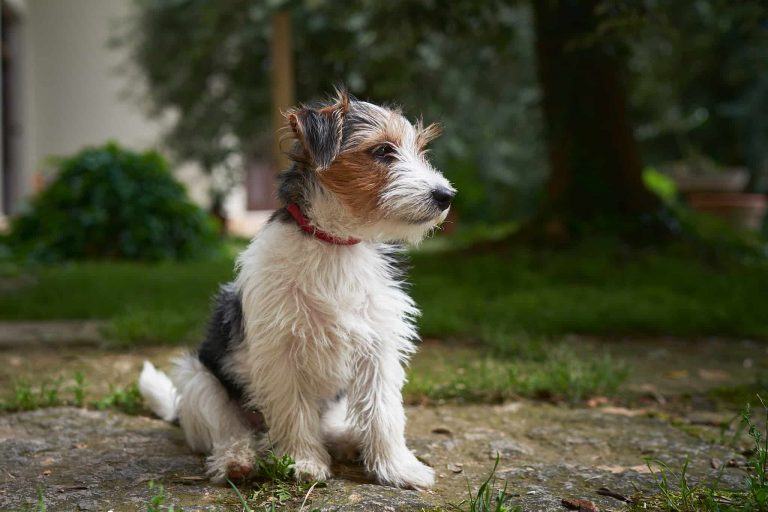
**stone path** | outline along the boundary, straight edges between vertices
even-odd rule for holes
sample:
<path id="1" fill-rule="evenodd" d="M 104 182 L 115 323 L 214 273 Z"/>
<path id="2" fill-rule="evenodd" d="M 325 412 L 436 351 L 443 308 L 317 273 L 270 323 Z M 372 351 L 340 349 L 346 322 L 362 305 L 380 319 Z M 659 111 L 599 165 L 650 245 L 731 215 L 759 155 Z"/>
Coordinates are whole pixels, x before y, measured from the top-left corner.
<path id="1" fill-rule="evenodd" d="M 501 455 L 497 475 L 506 481 L 525 511 L 563 510 L 561 498 L 586 498 L 604 510 L 622 510 L 622 501 L 595 494 L 602 487 L 630 497 L 636 487 L 651 488 L 653 479 L 643 461 L 645 457 L 659 458 L 673 467 L 680 467 L 686 456 L 690 457 L 692 475 L 713 476 L 717 472 L 709 466 L 712 459 L 727 460 L 740 455 L 698 439 L 658 419 L 629 415 L 623 410 L 573 409 L 529 403 L 513 403 L 494 407 L 472 406 L 449 406 L 408 409 L 410 445 L 418 456 L 438 470 L 438 482 L 433 492 L 398 491 L 371 484 L 355 466 L 336 466 L 337 479 L 310 495 L 311 506 L 326 510 L 418 510 L 445 506 L 465 499 L 467 480 L 476 486 L 488 475 L 496 453 Z M 236 510 L 237 501 L 230 488 L 210 485 L 200 478 L 203 471 L 203 459 L 190 453 L 178 428 L 151 418 L 64 407 L 0 416 L 0 458 L 4 465 L 0 479 L 0 510 L 17 510 L 36 504 L 36 484 L 42 486 L 48 510 L 136 510 L 144 508 L 153 494 L 146 484 L 151 480 L 164 482 L 169 502 L 193 510 Z M 742 474 L 739 469 L 728 469 L 725 480 L 738 480 Z"/>
<path id="2" fill-rule="evenodd" d="M 726 416 L 712 411 L 691 411 L 690 417 L 672 425 L 658 409 L 630 409 L 608 404 L 576 408 L 533 402 L 516 402 L 493 406 L 444 405 L 408 408 L 408 439 L 416 454 L 436 469 L 438 477 L 435 489 L 429 492 L 402 491 L 374 485 L 355 465 L 335 465 L 333 478 L 326 487 L 312 489 L 304 510 L 444 510 L 466 498 L 468 482 L 475 489 L 489 474 L 497 453 L 501 456 L 497 472 L 524 511 L 565 511 L 562 499 L 587 499 L 602 511 L 627 510 L 627 505 L 618 499 L 596 493 L 604 487 L 618 495 L 631 496 L 636 489 L 653 490 L 655 481 L 644 460 L 658 459 L 678 469 L 688 456 L 693 480 L 715 477 L 714 461 L 735 461 L 723 474 L 724 483 L 737 484 L 743 477 L 743 456 L 736 450 L 712 442 L 719 430 L 712 425 Z M 64 407 L 0 415 L 0 510 L 35 510 L 38 485 L 42 490 L 48 510 L 145 510 L 155 491 L 148 488 L 150 480 L 164 483 L 167 503 L 189 510 L 242 510 L 232 489 L 207 483 L 203 478 L 203 459 L 189 452 L 177 427 L 149 417 Z M 162 365 L 180 349 L 155 349 L 132 352 L 94 352 L 98 357 L 84 355 L 94 350 L 69 348 L 56 352 L 39 349 L 0 352 L 0 383 L 6 384 L 12 376 L 79 367 L 97 389 L 106 389 L 108 383 L 125 383 L 135 379 L 141 359 L 148 356 Z M 705 384 L 717 371 L 717 360 L 709 357 L 709 378 L 692 369 L 689 373 Z M 661 343 L 663 360 L 679 356 L 673 344 Z M 299 510 L 305 496 L 296 496 L 285 504 L 285 510 Z M 659 382 L 685 380 L 665 372 L 658 372 Z M 730 362 L 743 365 L 743 354 Z M 638 348 L 638 364 L 642 367 L 644 360 Z M 752 345 L 744 354 L 754 353 Z"/>

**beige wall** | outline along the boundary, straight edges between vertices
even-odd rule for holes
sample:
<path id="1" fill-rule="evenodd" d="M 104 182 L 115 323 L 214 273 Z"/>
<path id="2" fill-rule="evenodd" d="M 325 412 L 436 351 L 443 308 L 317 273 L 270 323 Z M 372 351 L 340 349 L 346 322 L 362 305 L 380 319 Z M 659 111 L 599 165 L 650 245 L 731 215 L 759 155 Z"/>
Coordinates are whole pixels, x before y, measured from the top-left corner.
<path id="1" fill-rule="evenodd" d="M 34 192 L 38 177 L 47 178 L 53 171 L 47 164 L 51 156 L 69 155 L 88 145 L 96 145 L 112 140 L 133 149 L 158 148 L 162 125 L 159 121 L 148 118 L 139 100 L 142 85 L 136 78 L 119 69 L 126 61 L 126 50 L 111 47 L 109 42 L 131 11 L 133 0 L 4 0 L 20 14 L 19 28 L 21 43 L 20 101 L 21 133 L 19 139 L 22 176 L 20 191 L 22 199 L 27 198 Z M 186 186 L 192 198 L 202 205 L 206 206 L 208 181 L 195 165 L 177 167 L 176 175 Z M 242 190 L 236 190 L 226 203 L 230 216 L 244 216 L 245 200 Z"/>
<path id="2" fill-rule="evenodd" d="M 130 80 L 118 72 L 118 66 L 125 60 L 124 53 L 110 48 L 108 44 L 112 29 L 127 15 L 131 4 L 129 0 L 26 0 L 23 21 L 26 71 L 25 81 L 26 129 L 25 174 L 30 187 L 34 172 L 45 170 L 46 159 L 53 155 L 71 154 L 85 145 L 100 144 L 110 139 L 132 148 L 143 149 L 157 145 L 160 128 L 157 122 L 147 119 L 143 114 L 141 106 L 125 98 Z"/>

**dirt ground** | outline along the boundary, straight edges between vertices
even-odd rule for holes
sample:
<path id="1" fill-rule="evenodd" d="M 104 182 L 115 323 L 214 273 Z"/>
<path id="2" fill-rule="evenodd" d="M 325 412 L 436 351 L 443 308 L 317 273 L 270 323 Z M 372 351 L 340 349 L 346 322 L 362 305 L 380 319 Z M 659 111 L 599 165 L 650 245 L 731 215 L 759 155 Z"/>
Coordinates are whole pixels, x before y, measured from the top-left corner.
<path id="1" fill-rule="evenodd" d="M 497 453 L 500 459 L 497 476 L 524 511 L 565 511 L 563 500 L 584 499 L 602 511 L 625 510 L 628 505 L 619 498 L 654 490 L 654 478 L 645 461 L 656 458 L 675 468 L 690 460 L 689 472 L 694 481 L 717 476 L 720 461 L 732 461 L 722 472 L 722 483 L 736 485 L 744 476 L 740 445 L 729 443 L 720 426 L 736 414 L 722 391 L 753 383 L 759 373 L 768 370 L 768 344 L 745 340 L 720 340 L 632 339 L 601 341 L 573 337 L 572 343 L 596 344 L 629 363 L 633 371 L 622 398 L 609 400 L 599 397 L 580 407 L 525 401 L 493 405 L 458 405 L 408 406 L 408 443 L 418 456 L 437 470 L 436 488 L 428 492 L 394 490 L 371 483 L 357 465 L 335 465 L 333 478 L 326 486 L 314 488 L 305 501 L 305 510 L 443 510 L 467 498 L 467 486 L 476 488 L 490 473 Z M 192 510 L 241 510 L 231 488 L 208 484 L 203 476 L 203 459 L 187 450 L 179 428 L 155 419 L 112 412 L 63 407 L 0 415 L 0 510 L 34 510 L 38 503 L 37 488 L 41 489 L 48 510 L 144 510 L 157 491 L 148 487 L 150 480 L 164 483 L 166 503 Z M 163 366 L 184 349 L 160 348 L 114 351 L 87 346 L 53 346 L 42 344 L 10 345 L 0 350 L 0 386 L 6 390 L 15 379 L 71 378 L 77 370 L 87 376 L 89 396 L 102 396 L 113 386 L 133 383 L 145 358 Z M 284 498 L 286 510 L 299 510 L 306 494 Z"/>

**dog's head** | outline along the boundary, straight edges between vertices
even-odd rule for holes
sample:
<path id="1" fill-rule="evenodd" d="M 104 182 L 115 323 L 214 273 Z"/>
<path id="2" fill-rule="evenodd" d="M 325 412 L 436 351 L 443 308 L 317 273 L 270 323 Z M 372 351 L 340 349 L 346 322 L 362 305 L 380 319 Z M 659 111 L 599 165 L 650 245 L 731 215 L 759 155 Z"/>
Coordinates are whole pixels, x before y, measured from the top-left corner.
<path id="1" fill-rule="evenodd" d="M 336 97 L 324 104 L 291 109 L 286 114 L 296 143 L 293 152 L 294 166 L 284 175 L 280 193 L 285 202 L 298 202 L 313 223 L 334 234 L 378 241 L 406 240 L 417 241 L 445 220 L 455 191 L 445 177 L 430 164 L 427 158 L 427 144 L 440 134 L 440 128 L 434 124 L 424 127 L 421 122 L 411 124 L 399 110 L 386 108 L 351 98 L 343 91 L 337 91 Z"/>

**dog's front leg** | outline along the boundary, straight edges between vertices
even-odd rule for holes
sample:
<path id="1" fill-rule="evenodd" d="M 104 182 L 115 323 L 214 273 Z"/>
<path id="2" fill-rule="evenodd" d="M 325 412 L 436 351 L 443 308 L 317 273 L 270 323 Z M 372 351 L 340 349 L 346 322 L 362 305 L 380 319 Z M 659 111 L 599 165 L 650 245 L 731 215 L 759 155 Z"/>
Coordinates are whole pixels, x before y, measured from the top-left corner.
<path id="1" fill-rule="evenodd" d="M 275 385 L 267 394 L 263 411 L 269 430 L 269 437 L 278 453 L 291 455 L 295 462 L 293 468 L 296 479 L 308 481 L 323 481 L 331 476 L 330 467 L 331 458 L 324 446 L 321 433 L 320 408 L 319 402 L 313 399 L 313 390 L 303 388 L 307 385 L 295 369 L 284 366 L 275 375 Z"/>
<path id="2" fill-rule="evenodd" d="M 388 485 L 421 489 L 431 487 L 434 481 L 434 471 L 419 461 L 407 447 L 405 440 L 405 415 L 403 407 L 401 390 L 405 379 L 405 373 L 395 350 L 378 354 L 369 353 L 360 356 L 355 367 L 355 373 L 349 391 L 349 411 L 356 425 L 361 431 L 361 452 L 366 469 L 374 475 L 380 483 Z"/>

